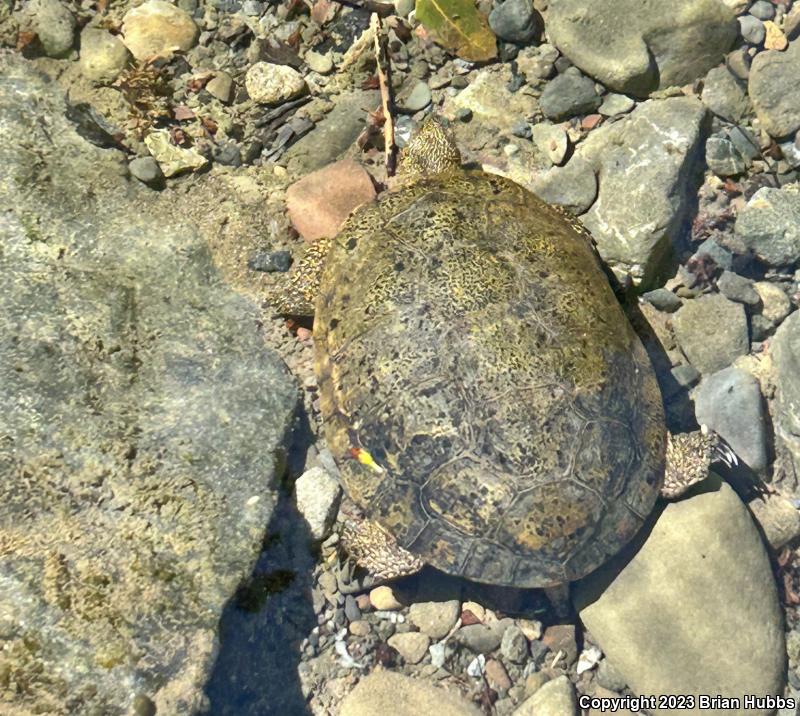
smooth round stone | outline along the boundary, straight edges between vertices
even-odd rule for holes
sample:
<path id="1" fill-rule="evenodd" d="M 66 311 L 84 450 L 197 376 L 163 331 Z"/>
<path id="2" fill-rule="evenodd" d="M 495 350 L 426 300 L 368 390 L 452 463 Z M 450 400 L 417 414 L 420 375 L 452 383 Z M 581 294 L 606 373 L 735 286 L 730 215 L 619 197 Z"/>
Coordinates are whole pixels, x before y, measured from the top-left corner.
<path id="1" fill-rule="evenodd" d="M 651 518 L 652 529 L 644 528 L 637 539 L 615 558 L 574 586 L 573 596 L 583 624 L 634 694 L 710 694 L 741 699 L 746 694 L 782 694 L 786 658 L 782 613 L 770 562 L 760 535 L 745 505 L 727 483 L 716 478 L 707 480 L 706 491 L 667 506 Z M 752 716 L 767 716 L 767 709 L 753 709 Z"/>
<path id="2" fill-rule="evenodd" d="M 762 396 L 758 382 L 751 374 L 731 366 L 704 378 L 694 393 L 696 419 L 700 425 L 706 425 L 725 439 L 744 462 L 755 472 L 763 472 L 767 465 L 767 437 Z"/>
<path id="3" fill-rule="evenodd" d="M 307 88 L 305 81 L 300 73 L 292 67 L 265 62 L 257 62 L 250 67 L 245 76 L 245 85 L 250 98 L 260 104 L 276 104 L 290 100 L 304 93 Z"/>
<path id="4" fill-rule="evenodd" d="M 541 32 L 541 28 L 538 15 L 531 0 L 507 0 L 495 5 L 488 17 L 490 27 L 499 38 L 515 43 L 523 44 L 531 41 Z"/>
<path id="5" fill-rule="evenodd" d="M 427 635 L 420 632 L 406 632 L 404 633 L 398 633 L 389 638 L 387 643 L 399 653 L 408 664 L 417 664 L 424 658 L 430 645 L 430 639 Z"/>
<path id="6" fill-rule="evenodd" d="M 451 600 L 443 602 L 422 602 L 411 604 L 409 611 L 409 621 L 432 639 L 438 640 L 446 636 L 454 626 L 460 614 L 460 605 L 458 600 Z"/>
<path id="7" fill-rule="evenodd" d="M 369 594 L 370 603 L 376 610 L 385 611 L 392 611 L 401 609 L 403 605 L 398 601 L 392 589 L 386 585 L 381 585 L 371 590 Z"/>
<path id="8" fill-rule="evenodd" d="M 160 184 L 163 180 L 164 176 L 158 163 L 153 157 L 137 157 L 130 162 L 128 166 L 132 176 L 144 183 L 148 185 L 153 186 Z"/>
<path id="9" fill-rule="evenodd" d="M 594 81 L 584 76 L 568 73 L 559 75 L 547 84 L 540 98 L 540 106 L 545 117 L 553 121 L 559 121 L 577 115 L 589 114 L 597 109 L 602 101 L 600 96 L 596 94 Z"/>
<path id="10" fill-rule="evenodd" d="M 22 13 L 24 25 L 35 32 L 47 57 L 59 58 L 65 56 L 73 47 L 76 24 L 75 18 L 66 5 L 58 0 L 30 0 Z"/>
<path id="11" fill-rule="evenodd" d="M 768 20 L 772 20 L 775 16 L 775 6 L 766 0 L 758 0 L 749 8 L 749 13 L 755 17 L 763 21 Z"/>
<path id="12" fill-rule="evenodd" d="M 614 93 L 610 93 L 605 95 L 598 111 L 605 116 L 615 116 L 628 113 L 635 107 L 635 101 L 626 95 Z"/>
<path id="13" fill-rule="evenodd" d="M 412 114 L 425 108 L 431 103 L 432 99 L 431 91 L 427 83 L 418 80 L 410 89 L 408 93 L 399 97 L 397 102 L 399 110 Z"/>
<path id="14" fill-rule="evenodd" d="M 658 310 L 664 312 L 673 313 L 679 309 L 683 302 L 675 293 L 665 288 L 658 288 L 643 294 L 642 298 L 647 301 Z"/>
<path id="15" fill-rule="evenodd" d="M 81 32 L 80 53 L 80 63 L 81 73 L 90 80 L 100 83 L 109 83 L 114 81 L 120 73 L 131 60 L 131 54 L 119 38 L 103 29 L 88 26 Z"/>
<path id="16" fill-rule="evenodd" d="M 758 46 L 762 44 L 766 35 L 766 29 L 762 21 L 757 18 L 750 15 L 743 15 L 738 18 L 740 29 L 740 33 L 743 39 L 750 44 Z"/>
<path id="17" fill-rule="evenodd" d="M 122 36 L 125 44 L 137 60 L 144 60 L 156 55 L 168 55 L 176 50 L 189 51 L 195 44 L 199 33 L 199 29 L 189 13 L 163 0 L 148 0 L 144 3 L 128 11 L 123 18 Z"/>
<path id="18" fill-rule="evenodd" d="M 749 94 L 762 128 L 777 139 L 784 140 L 793 135 L 800 127 L 800 84 L 796 81 L 800 73 L 800 39 L 796 39 L 785 51 L 771 50 L 759 53 L 755 57 L 752 64 L 748 84 Z"/>

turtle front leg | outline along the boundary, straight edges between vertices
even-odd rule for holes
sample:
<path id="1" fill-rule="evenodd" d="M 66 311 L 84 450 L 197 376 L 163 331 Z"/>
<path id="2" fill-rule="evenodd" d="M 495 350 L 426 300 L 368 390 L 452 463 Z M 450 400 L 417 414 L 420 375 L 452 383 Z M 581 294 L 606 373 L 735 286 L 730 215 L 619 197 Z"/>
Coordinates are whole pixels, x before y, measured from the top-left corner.
<path id="1" fill-rule="evenodd" d="M 356 518 L 347 518 L 340 533 L 340 543 L 350 558 L 370 573 L 372 580 L 367 584 L 362 583 L 340 584 L 340 591 L 347 593 L 360 591 L 380 583 L 416 573 L 423 567 L 423 562 L 419 558 L 398 545 L 395 539 L 377 523 L 366 519 Z"/>
<path id="2" fill-rule="evenodd" d="M 728 443 L 719 435 L 703 425 L 700 430 L 689 433 L 668 434 L 666 458 L 665 478 L 661 493 L 666 499 L 674 499 L 680 497 L 692 486 L 707 478 L 710 465 L 715 462 L 720 462 L 730 467 L 738 465 L 738 458 Z"/>
<path id="3" fill-rule="evenodd" d="M 287 286 L 279 286 L 268 299 L 270 304 L 274 307 L 277 314 L 292 316 L 313 316 L 315 300 L 318 294 L 324 262 L 333 239 L 322 238 L 316 241 L 307 248 L 298 262 L 289 275 Z"/>

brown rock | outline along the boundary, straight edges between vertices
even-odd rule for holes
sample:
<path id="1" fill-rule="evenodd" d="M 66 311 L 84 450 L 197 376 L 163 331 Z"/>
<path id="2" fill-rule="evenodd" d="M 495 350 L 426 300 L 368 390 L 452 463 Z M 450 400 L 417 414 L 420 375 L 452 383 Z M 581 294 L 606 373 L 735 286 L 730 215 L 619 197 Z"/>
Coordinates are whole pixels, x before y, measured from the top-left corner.
<path id="1" fill-rule="evenodd" d="M 175 50 L 187 51 L 193 47 L 199 34 L 198 28 L 191 16 L 185 11 L 163 0 L 149 0 L 145 3 L 128 11 L 123 19 L 122 37 L 124 43 L 138 61 L 157 55 L 171 55 Z"/>
<path id="2" fill-rule="evenodd" d="M 351 160 L 341 160 L 309 174 L 298 181 L 288 188 L 286 200 L 289 217 L 294 227 L 305 240 L 310 242 L 325 237 L 334 237 L 343 223 L 356 208 L 373 200 L 376 194 L 375 189 L 370 176 L 362 166 Z"/>
<path id="3" fill-rule="evenodd" d="M 788 45 L 788 41 L 785 35 L 775 23 L 771 21 L 765 21 L 764 24 L 766 31 L 764 46 L 766 50 L 776 50 L 780 51 L 785 50 Z"/>
<path id="4" fill-rule="evenodd" d="M 549 648 L 554 655 L 561 651 L 563 655 L 564 660 L 567 665 L 574 663 L 577 658 L 578 653 L 575 629 L 575 625 L 554 625 L 545 630 L 542 640 Z"/>
<path id="5" fill-rule="evenodd" d="M 490 686 L 500 693 L 504 693 L 513 686 L 511 680 L 502 662 L 496 659 L 488 659 L 485 665 L 485 674 Z"/>

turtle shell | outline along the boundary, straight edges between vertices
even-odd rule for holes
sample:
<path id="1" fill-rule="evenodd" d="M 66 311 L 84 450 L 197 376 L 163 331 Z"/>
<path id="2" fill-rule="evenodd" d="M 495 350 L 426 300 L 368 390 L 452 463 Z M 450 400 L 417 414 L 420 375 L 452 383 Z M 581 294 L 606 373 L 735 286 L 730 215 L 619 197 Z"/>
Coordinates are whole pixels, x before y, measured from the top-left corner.
<path id="1" fill-rule="evenodd" d="M 653 506 L 663 480 L 666 434 L 660 393 L 647 354 L 616 299 L 599 262 L 589 235 L 567 216 L 508 179 L 461 169 L 414 182 L 353 214 L 333 243 L 323 273 L 314 322 L 315 362 L 326 438 L 339 464 L 346 490 L 367 516 L 379 522 L 407 549 L 441 570 L 481 582 L 520 587 L 550 586 L 579 578 L 612 556 L 636 533 Z M 376 464 L 352 458 L 368 454 Z"/>

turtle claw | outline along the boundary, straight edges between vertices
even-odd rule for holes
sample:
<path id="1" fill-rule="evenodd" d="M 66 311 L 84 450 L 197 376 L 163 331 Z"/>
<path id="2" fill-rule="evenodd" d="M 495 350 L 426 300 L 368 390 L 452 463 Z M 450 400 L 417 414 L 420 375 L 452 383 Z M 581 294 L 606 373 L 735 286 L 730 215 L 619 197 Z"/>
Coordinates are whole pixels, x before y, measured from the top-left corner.
<path id="1" fill-rule="evenodd" d="M 339 556 L 336 573 L 337 587 L 340 593 L 346 595 L 362 593 L 377 585 L 382 581 L 367 573 L 357 576 L 355 575 L 359 567 L 349 558 Z"/>

